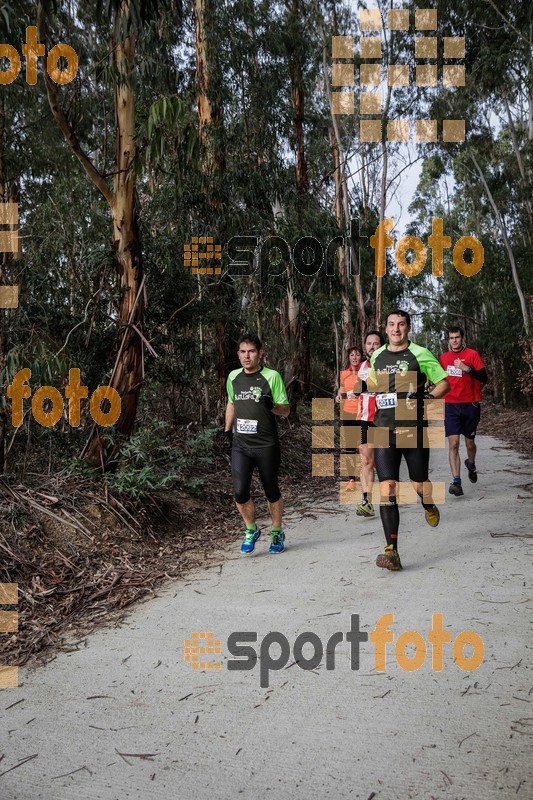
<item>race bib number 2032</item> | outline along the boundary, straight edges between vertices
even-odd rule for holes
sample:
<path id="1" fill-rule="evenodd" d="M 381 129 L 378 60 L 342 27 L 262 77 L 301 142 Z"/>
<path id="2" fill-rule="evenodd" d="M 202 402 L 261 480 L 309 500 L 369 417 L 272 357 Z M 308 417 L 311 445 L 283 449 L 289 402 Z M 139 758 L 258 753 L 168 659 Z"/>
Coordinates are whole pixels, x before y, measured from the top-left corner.
<path id="1" fill-rule="evenodd" d="M 447 371 L 448 375 L 456 377 L 463 377 L 463 371 L 459 368 L 451 365 L 447 367 Z"/>
<path id="2" fill-rule="evenodd" d="M 241 419 L 237 419 L 237 433 L 244 434 L 257 434 L 258 430 L 258 420 Z"/>

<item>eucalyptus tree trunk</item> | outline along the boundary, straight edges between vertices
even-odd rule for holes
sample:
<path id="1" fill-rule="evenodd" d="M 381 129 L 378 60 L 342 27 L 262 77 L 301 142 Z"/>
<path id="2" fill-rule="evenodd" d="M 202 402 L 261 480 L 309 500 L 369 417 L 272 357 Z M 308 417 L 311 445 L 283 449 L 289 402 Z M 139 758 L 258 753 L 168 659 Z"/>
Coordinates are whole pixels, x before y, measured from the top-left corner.
<path id="1" fill-rule="evenodd" d="M 384 244 L 385 233 L 383 226 L 385 215 L 387 199 L 388 150 L 384 132 L 381 144 L 382 158 L 381 187 L 380 191 L 379 230 L 379 241 L 378 245 L 380 257 L 386 259 Z M 375 325 L 376 329 L 381 329 L 382 325 L 383 307 L 383 275 L 377 274 L 376 280 Z M 388 89 L 383 116 L 383 127 L 385 132 L 387 123 L 387 118 L 390 105 L 391 93 L 391 88 L 389 85 Z"/>
<path id="2" fill-rule="evenodd" d="M 338 265 L 341 288 L 341 316 L 342 340 L 345 348 L 350 343 L 353 338 L 353 329 L 351 316 L 349 282 L 348 276 L 347 253 L 343 244 L 337 250 Z M 331 144 L 334 168 L 335 202 L 335 214 L 338 226 L 341 231 L 346 229 L 343 211 L 341 170 L 339 154 L 339 146 L 336 138 L 334 129 L 330 128 L 330 140 Z"/>
<path id="3" fill-rule="evenodd" d="M 196 56 L 196 79 L 201 168 L 205 178 L 205 194 L 208 205 L 214 210 L 218 208 L 220 200 L 219 193 L 221 179 L 225 169 L 225 155 L 223 114 L 222 107 L 217 97 L 217 88 L 220 81 L 220 68 L 216 46 L 216 21 L 214 0 L 195 0 Z"/>
<path id="4" fill-rule="evenodd" d="M 112 217 L 117 282 L 121 292 L 117 315 L 118 337 L 118 352 L 109 383 L 121 397 L 121 414 L 114 427 L 118 432 L 127 436 L 132 433 L 135 423 L 140 389 L 143 378 L 143 351 L 142 330 L 144 311 L 142 256 L 135 197 L 135 174 L 133 168 L 135 156 L 135 100 L 133 88 L 133 77 L 135 66 L 136 33 L 132 11 L 132 0 L 122 0 L 114 13 L 112 47 L 116 76 L 114 90 L 116 148 L 113 189 L 84 151 L 73 129 L 60 107 L 56 85 L 45 71 L 44 76 L 49 104 L 55 121 L 71 149 L 83 166 L 88 176 L 107 201 Z M 96 426 L 82 454 L 91 460 L 104 464 L 109 457 L 103 438 Z M 44 8 L 38 3 L 38 20 L 40 41 L 46 43 L 46 26 Z M 117 36 L 116 31 L 128 32 L 123 37 Z"/>
<path id="5" fill-rule="evenodd" d="M 285 369 L 284 378 L 293 412 L 300 397 L 308 398 L 310 391 L 310 356 L 309 323 L 305 302 L 298 296 L 293 265 L 291 261 L 287 266 L 287 287 L 285 296 L 280 307 L 281 328 L 285 346 Z M 290 0 L 288 7 L 288 28 L 290 43 L 287 52 L 291 85 L 291 98 L 293 110 L 293 129 L 295 140 L 295 176 L 297 196 L 297 217 L 300 227 L 303 218 L 302 211 L 308 199 L 309 184 L 303 123 L 305 118 L 305 93 L 303 79 L 302 48 L 302 37 L 300 17 L 300 0 Z"/>
<path id="6" fill-rule="evenodd" d="M 222 106 L 219 100 L 221 73 L 217 50 L 216 7 L 214 0 L 195 0 L 196 68 L 196 84 L 198 115 L 198 129 L 200 145 L 200 165 L 204 180 L 204 194 L 209 234 L 214 236 L 217 243 L 225 240 L 225 224 L 219 213 L 222 196 L 222 181 L 225 169 L 225 137 Z M 226 393 L 226 379 L 229 365 L 234 357 L 234 350 L 228 330 L 228 311 L 235 302 L 235 294 L 233 285 L 228 277 L 222 277 L 219 283 L 218 299 L 220 303 L 217 323 L 215 327 L 215 346 L 218 364 L 217 389 L 217 412 L 220 422 L 224 412 Z"/>
<path id="7" fill-rule="evenodd" d="M 514 285 L 519 300 L 526 337 L 531 338 L 531 319 L 527 304 L 521 284 L 512 247 L 509 238 L 506 225 L 502 215 L 498 207 L 482 170 L 473 152 L 470 152 L 470 158 L 477 172 L 494 214 L 497 223 L 500 230 L 510 266 Z"/>
<path id="8" fill-rule="evenodd" d="M 335 191 L 335 213 L 338 226 L 349 242 L 348 248 L 340 247 L 337 252 L 341 290 L 343 342 L 345 346 L 353 339 L 354 329 L 351 318 L 350 287 L 349 281 L 350 265 L 354 281 L 355 297 L 357 313 L 357 331 L 362 341 L 366 327 L 366 317 L 361 280 L 359 256 L 349 238 L 351 222 L 351 218 L 348 188 L 345 165 L 345 155 L 342 147 L 338 117 L 333 113 L 332 102 L 332 94 L 328 71 L 326 34 L 323 26 L 320 24 L 323 42 L 323 59 L 322 63 L 324 92 L 329 106 L 331 119 L 330 138 L 333 159 Z M 336 8 L 334 4 L 334 34 L 337 34 Z"/>

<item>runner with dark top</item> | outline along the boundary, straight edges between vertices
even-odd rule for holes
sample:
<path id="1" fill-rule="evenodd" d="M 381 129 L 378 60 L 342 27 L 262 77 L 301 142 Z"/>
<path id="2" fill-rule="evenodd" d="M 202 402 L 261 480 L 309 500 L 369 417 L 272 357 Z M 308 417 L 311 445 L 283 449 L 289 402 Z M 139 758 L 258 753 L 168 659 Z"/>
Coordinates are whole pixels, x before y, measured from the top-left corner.
<path id="1" fill-rule="evenodd" d="M 374 479 L 374 448 L 368 444 L 368 430 L 374 427 L 373 423 L 376 405 L 375 394 L 363 390 L 359 397 L 359 405 L 357 417 L 361 424 L 361 445 L 359 449 L 361 461 L 361 477 L 362 499 L 356 510 L 356 515 L 364 517 L 371 517 L 375 514 L 373 505 L 370 501 Z M 359 373 L 364 389 L 366 386 L 366 380 L 371 368 L 370 360 L 374 352 L 383 345 L 383 338 L 380 332 L 376 330 L 371 330 L 366 334 L 364 345 L 367 358 L 360 366 Z"/>
<path id="2" fill-rule="evenodd" d="M 280 463 L 280 448 L 275 415 L 288 416 L 290 412 L 286 390 L 280 373 L 260 365 L 263 355 L 262 341 L 254 334 L 245 334 L 238 341 L 238 357 L 242 367 L 231 372 L 227 380 L 228 400 L 225 419 L 225 439 L 231 447 L 231 464 L 234 494 L 237 508 L 246 526 L 241 552 L 245 554 L 252 552 L 261 533 L 255 522 L 255 506 L 250 494 L 252 475 L 256 466 L 266 496 L 272 523 L 270 553 L 281 553 L 284 549 L 285 534 L 282 528 L 283 503 L 278 483 L 278 471 Z"/>
<path id="3" fill-rule="evenodd" d="M 388 429 L 388 447 L 375 447 L 375 463 L 380 485 L 380 514 L 387 543 L 384 554 L 377 555 L 376 565 L 391 570 L 402 570 L 398 549 L 399 510 L 397 504 L 400 463 L 403 456 L 407 465 L 410 479 L 416 486 L 416 492 L 421 498 L 427 523 L 434 528 L 439 524 L 440 514 L 432 499 L 432 486 L 428 479 L 430 450 L 424 436 L 427 423 L 424 418 L 424 401 L 442 398 L 449 390 L 447 375 L 434 355 L 427 349 L 415 344 L 408 339 L 410 328 L 410 314 L 397 308 L 386 316 L 386 328 L 389 344 L 378 349 L 372 356 L 370 373 L 367 379 L 367 388 L 376 392 L 376 411 L 374 422 L 376 428 Z M 435 384 L 430 393 L 425 392 L 426 381 Z"/>
<path id="4" fill-rule="evenodd" d="M 482 388 L 488 379 L 485 366 L 478 352 L 466 346 L 464 342 L 464 330 L 456 325 L 448 330 L 449 351 L 440 356 L 440 364 L 447 372 L 451 389 L 445 399 L 445 434 L 448 439 L 449 451 L 449 460 L 453 481 L 449 488 L 449 493 L 456 496 L 464 495 L 461 481 L 459 448 L 460 436 L 464 436 L 467 452 L 465 463 L 470 481 L 475 484 L 478 478 L 475 460 L 476 452 L 475 436 L 481 413 Z"/>
<path id="5" fill-rule="evenodd" d="M 342 426 L 349 427 L 361 427 L 361 423 L 357 419 L 359 403 L 358 397 L 361 390 L 361 383 L 358 375 L 359 369 L 363 361 L 363 353 L 357 345 L 348 345 L 346 352 L 349 361 L 346 369 L 342 370 L 339 377 L 339 389 L 334 401 L 340 404 Z M 349 475 L 345 490 L 354 492 L 356 488 L 356 475 Z M 348 447 L 344 449 L 347 454 L 357 454 L 357 447 Z M 350 439 L 350 433 L 346 437 Z"/>

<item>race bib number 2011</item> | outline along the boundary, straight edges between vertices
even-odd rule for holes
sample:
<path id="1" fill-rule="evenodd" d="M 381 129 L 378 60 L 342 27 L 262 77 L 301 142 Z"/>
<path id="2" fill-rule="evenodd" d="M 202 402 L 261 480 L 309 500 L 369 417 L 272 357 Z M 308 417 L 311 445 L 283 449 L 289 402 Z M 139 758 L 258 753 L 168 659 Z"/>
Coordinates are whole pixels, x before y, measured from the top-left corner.
<path id="1" fill-rule="evenodd" d="M 378 409 L 392 408 L 396 407 L 397 403 L 397 397 L 396 393 L 389 393 L 385 394 L 378 394 L 376 397 L 376 404 Z"/>
<path id="2" fill-rule="evenodd" d="M 258 420 L 241 419 L 237 419 L 237 433 L 244 434 L 256 434 L 258 431 Z"/>

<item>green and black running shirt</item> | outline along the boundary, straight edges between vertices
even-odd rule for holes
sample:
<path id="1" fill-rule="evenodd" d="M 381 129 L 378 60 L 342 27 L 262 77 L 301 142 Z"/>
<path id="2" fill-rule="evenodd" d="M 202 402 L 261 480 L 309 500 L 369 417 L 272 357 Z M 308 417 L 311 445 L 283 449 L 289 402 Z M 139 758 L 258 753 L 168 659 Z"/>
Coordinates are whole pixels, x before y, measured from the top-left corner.
<path id="1" fill-rule="evenodd" d="M 407 347 L 400 351 L 390 351 L 386 344 L 376 351 L 371 358 L 371 369 L 367 381 L 369 390 L 376 392 L 376 412 L 373 425 L 393 430 L 399 427 L 427 427 L 427 422 L 424 418 L 424 398 L 425 386 L 428 381 L 434 385 L 448 376 L 435 356 L 427 349 L 409 341 Z M 416 392 L 417 399 L 408 400 L 406 396 Z"/>
<path id="2" fill-rule="evenodd" d="M 253 373 L 246 373 L 243 368 L 232 371 L 227 380 L 227 390 L 229 401 L 234 404 L 235 416 L 232 428 L 236 442 L 250 448 L 266 447 L 276 444 L 278 440 L 277 422 L 273 413 L 258 401 L 264 395 L 270 396 L 274 404 L 287 405 L 288 401 L 287 393 L 281 376 L 277 371 L 265 367 Z"/>

